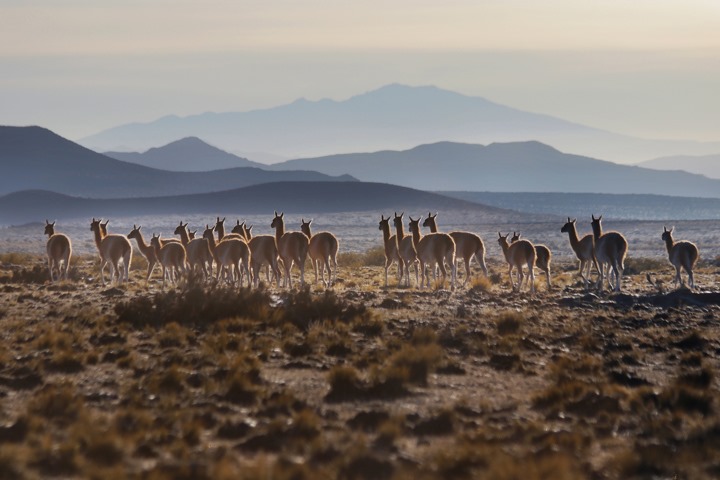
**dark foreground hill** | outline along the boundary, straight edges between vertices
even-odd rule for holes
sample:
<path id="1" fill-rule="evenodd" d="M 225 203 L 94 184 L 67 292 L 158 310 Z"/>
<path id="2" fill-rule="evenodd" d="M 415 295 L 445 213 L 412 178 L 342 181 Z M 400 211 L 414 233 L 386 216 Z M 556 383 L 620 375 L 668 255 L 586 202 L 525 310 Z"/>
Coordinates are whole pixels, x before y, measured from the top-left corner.
<path id="1" fill-rule="evenodd" d="M 331 175 L 347 173 L 363 181 L 387 181 L 396 184 L 429 191 L 451 190 L 510 192 L 637 193 L 703 197 L 720 197 L 720 181 L 681 171 L 661 171 L 619 164 L 582 156 L 563 153 L 547 145 L 532 141 L 484 145 L 443 142 L 419 146 L 409 150 L 335 155 L 323 157 L 291 160 L 271 166 L 277 170 L 294 169 L 314 170 Z"/>
<path id="2" fill-rule="evenodd" d="M 389 212 L 403 209 L 415 212 L 459 210 L 467 211 L 488 221 L 510 220 L 527 220 L 530 216 L 516 212 L 398 186 L 386 184 L 354 182 L 282 182 L 252 186 L 226 191 L 203 194 L 148 198 L 100 199 L 79 198 L 46 191 L 23 191 L 0 197 L 0 224 L 16 224 L 41 221 L 47 218 L 64 219 L 150 215 L 168 215 L 236 211 L 242 214 L 258 214 L 280 210 L 290 213 L 312 212 L 323 213 L 385 210 Z"/>
<path id="3" fill-rule="evenodd" d="M 245 167 L 205 172 L 171 172 L 147 167 L 110 158 L 83 147 L 41 127 L 0 127 L 0 194 L 26 190 L 47 190 L 70 195 L 99 198 L 114 198 L 156 196 L 196 193 L 225 190 L 261 183 L 283 181 L 346 181 L 354 179 L 348 176 L 334 178 L 327 175 L 309 171 L 273 172 L 255 168 Z"/>

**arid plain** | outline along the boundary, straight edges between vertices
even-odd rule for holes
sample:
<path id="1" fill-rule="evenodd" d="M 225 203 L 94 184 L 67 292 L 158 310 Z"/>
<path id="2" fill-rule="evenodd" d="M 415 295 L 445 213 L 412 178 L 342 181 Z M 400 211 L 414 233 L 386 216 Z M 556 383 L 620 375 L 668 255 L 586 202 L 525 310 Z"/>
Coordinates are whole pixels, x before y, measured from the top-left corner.
<path id="1" fill-rule="evenodd" d="M 660 238 L 663 222 L 607 222 L 606 228 L 624 232 L 630 245 L 622 293 L 586 292 L 576 274 L 577 263 L 565 235 L 559 231 L 564 219 L 544 218 L 536 224 L 480 224 L 449 214 L 441 228 L 473 229 L 484 237 L 490 274 L 486 279 L 474 263 L 472 280 L 453 291 L 437 283 L 433 289 L 398 288 L 393 265 L 388 288 L 384 288 L 379 213 L 315 216 L 316 229 L 336 232 L 341 244 L 339 278 L 330 292 L 316 285 L 291 292 L 267 285 L 255 291 L 213 286 L 193 278 L 163 292 L 158 269 L 149 284 L 144 282 L 145 263 L 136 250 L 129 285 L 102 286 L 89 221 L 57 226 L 72 237 L 76 254 L 69 281 L 49 284 L 43 256 L 44 242 L 41 224 L 1 229 L 2 249 L 0 268 L 0 478 L 9 478 L 357 478 L 712 478 L 720 475 L 720 421 L 716 372 L 720 366 L 719 222 L 675 222 L 676 238 L 694 240 L 701 249 L 695 291 L 673 290 L 672 271 Z M 548 292 L 543 274 L 536 274 L 537 294 L 511 291 L 495 232 L 516 231 L 553 249 L 553 288 Z M 168 237 L 179 219 L 111 219 L 110 232 L 127 234 L 135 223 Z M 244 218 L 259 233 L 270 233 L 271 216 Z M 213 218 L 183 218 L 197 229 Z M 589 219 L 578 219 L 580 233 L 589 233 Z M 295 229 L 302 216 L 291 215 L 287 227 Z"/>

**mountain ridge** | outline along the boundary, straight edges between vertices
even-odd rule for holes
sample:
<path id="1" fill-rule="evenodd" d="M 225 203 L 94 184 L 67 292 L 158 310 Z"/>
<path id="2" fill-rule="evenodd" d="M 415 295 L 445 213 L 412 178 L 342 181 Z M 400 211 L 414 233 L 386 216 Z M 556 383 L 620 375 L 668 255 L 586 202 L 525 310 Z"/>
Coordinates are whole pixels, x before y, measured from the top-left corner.
<path id="1" fill-rule="evenodd" d="M 3 174 L 0 178 L 0 194 L 29 189 L 41 189 L 82 196 L 104 198 L 119 198 L 131 196 L 157 196 L 181 193 L 196 193 L 223 190 L 255 184 L 286 180 L 329 181 L 347 181 L 355 179 L 348 176 L 331 177 L 317 172 L 295 171 L 291 173 L 279 175 L 275 172 L 252 167 L 242 167 L 204 172 L 171 172 L 114 159 L 88 149 L 42 127 L 16 127 L 0 126 L 0 164 Z"/>
<path id="2" fill-rule="evenodd" d="M 109 151 L 102 154 L 116 159 L 168 171 L 175 171 L 192 172 L 218 170 L 239 167 L 250 167 L 264 169 L 267 165 L 252 161 L 210 145 L 199 138 L 194 136 L 182 138 L 161 146 L 151 148 L 143 152 L 119 152 Z"/>
<path id="3" fill-rule="evenodd" d="M 685 172 L 668 172 L 615 163 L 583 156 L 565 153 L 553 147 L 537 141 L 504 143 L 497 142 L 487 145 L 452 142 L 440 142 L 417 146 L 407 150 L 384 150 L 367 153 L 340 154 L 321 157 L 290 160 L 269 167 L 277 170 L 290 169 L 310 169 L 332 175 L 342 172 L 364 181 L 391 181 L 396 184 L 429 191 L 455 190 L 509 192 L 516 191 L 539 192 L 598 193 L 639 193 L 702 197 L 720 197 L 720 181 Z"/>
<path id="4" fill-rule="evenodd" d="M 702 156 L 680 155 L 661 157 L 637 163 L 636 165 L 645 168 L 649 168 L 661 170 L 679 170 L 704 175 L 710 178 L 720 179 L 720 154 L 700 155 Z"/>
<path id="5" fill-rule="evenodd" d="M 106 150 L 122 145 L 136 149 L 146 148 L 190 135 L 197 136 L 228 151 L 262 151 L 290 158 L 387 149 L 406 149 L 418 144 L 445 141 L 472 143 L 508 142 L 535 139 L 569 152 L 626 163 L 669 154 L 705 154 L 720 151 L 720 142 L 698 142 L 678 140 L 657 140 L 636 138 L 591 127 L 545 114 L 525 111 L 497 103 L 479 96 L 470 96 L 432 86 L 413 87 L 399 84 L 391 84 L 341 100 L 300 100 L 272 107 L 245 111 L 209 112 L 184 116 L 166 116 L 150 122 L 135 122 L 117 126 L 83 138 L 80 142 L 95 149 Z"/>

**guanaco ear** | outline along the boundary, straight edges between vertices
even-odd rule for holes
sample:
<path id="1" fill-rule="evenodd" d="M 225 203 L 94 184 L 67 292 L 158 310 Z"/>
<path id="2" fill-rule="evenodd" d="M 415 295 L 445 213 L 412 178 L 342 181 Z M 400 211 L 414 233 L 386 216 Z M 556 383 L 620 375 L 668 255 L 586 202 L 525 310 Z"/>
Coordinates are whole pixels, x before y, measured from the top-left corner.
<path id="1" fill-rule="evenodd" d="M 311 224 L 313 221 L 313 219 L 311 218 L 308 223 L 309 224 Z"/>
<path id="2" fill-rule="evenodd" d="M 428 218 L 432 218 L 432 215 L 430 211 L 428 213 Z"/>
<path id="3" fill-rule="evenodd" d="M 601 221 L 603 216 L 604 215 L 600 215 L 598 218 L 598 221 Z"/>
<path id="4" fill-rule="evenodd" d="M 385 221 L 384 215 L 381 214 L 381 221 Z"/>
<path id="5" fill-rule="evenodd" d="M 55 226 L 56 222 L 56 220 L 54 220 L 51 225 L 54 226 Z"/>
<path id="6" fill-rule="evenodd" d="M 197 230 L 193 231 L 188 233 L 192 233 L 194 236 L 197 232 Z"/>
<path id="7" fill-rule="evenodd" d="M 664 224 L 663 229 L 665 234 L 667 231 L 668 231 L 666 226 Z"/>
<path id="8" fill-rule="evenodd" d="M 577 219 L 575 219 L 577 218 L 573 219 L 571 223 L 574 223 L 572 224 L 576 223 Z"/>
<path id="9" fill-rule="evenodd" d="M 673 233 L 674 229 L 674 226 L 672 226 L 669 232 L 669 233 Z"/>
<path id="10" fill-rule="evenodd" d="M 594 214 L 591 214 L 592 220 L 594 221 L 598 220 L 594 217 Z"/>
<path id="11" fill-rule="evenodd" d="M 206 230 L 210 230 L 210 228 L 208 224 L 206 224 Z"/>
<path id="12" fill-rule="evenodd" d="M 49 222 L 46 218 L 46 225 L 49 225 Z"/>
<path id="13" fill-rule="evenodd" d="M 102 224 L 103 226 L 107 226 L 109 224 L 109 220 L 107 220 L 103 223 Z"/>
<path id="14" fill-rule="evenodd" d="M 248 226 L 250 227 L 246 227 L 248 231 L 252 230 L 253 226 L 253 225 Z"/>
<path id="15" fill-rule="evenodd" d="M 438 213 L 437 211 L 436 214 L 432 216 L 433 219 L 437 217 Z"/>
<path id="16" fill-rule="evenodd" d="M 499 231 L 498 234 L 499 238 L 503 238 L 503 236 Z"/>
<path id="17" fill-rule="evenodd" d="M 280 217 L 283 218 L 284 218 L 284 212 L 281 212 Z"/>

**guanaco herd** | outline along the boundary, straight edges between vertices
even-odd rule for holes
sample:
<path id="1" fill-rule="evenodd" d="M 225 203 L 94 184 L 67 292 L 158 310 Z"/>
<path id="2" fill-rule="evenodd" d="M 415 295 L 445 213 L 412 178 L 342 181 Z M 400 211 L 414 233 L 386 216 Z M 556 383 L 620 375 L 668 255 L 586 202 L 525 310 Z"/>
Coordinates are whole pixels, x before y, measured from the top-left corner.
<path id="1" fill-rule="evenodd" d="M 301 220 L 301 231 L 285 231 L 284 213 L 275 212 L 271 225 L 276 235 L 252 235 L 252 227 L 238 220 L 229 234 L 225 232 L 225 218 L 218 217 L 214 226 L 207 225 L 201 237 L 195 238 L 196 231 L 188 231 L 188 224 L 181 221 L 173 233 L 180 238 L 163 238 L 153 234 L 149 244 L 145 241 L 140 226 L 134 226 L 128 235 L 108 234 L 107 227 L 109 222 L 93 219 L 90 226 L 101 261 L 100 273 L 101 281 L 105 285 L 105 267 L 109 265 L 111 282 L 128 282 L 133 249 L 129 239 L 135 239 L 140 252 L 147 260 L 146 283 L 158 263 L 162 267 L 163 289 L 167 281 L 175 282 L 189 270 L 197 270 L 206 278 L 212 277 L 214 263 L 216 282 L 223 276 L 225 281 L 234 284 L 258 287 L 263 265 L 267 282 L 293 288 L 291 269 L 295 263 L 300 271 L 300 283 L 305 284 L 305 261 L 309 255 L 315 274 L 315 283 L 321 282 L 327 289 L 333 285 L 337 277 L 339 240 L 330 232 L 312 233 L 310 221 Z M 437 214 L 429 213 L 421 226 L 429 229 L 431 233 L 421 234 L 420 219 L 409 218 L 410 235 L 405 233 L 402 213 L 393 217 L 394 235 L 390 226 L 390 217 L 381 216 L 378 229 L 382 231 L 385 257 L 384 270 L 385 286 L 388 287 L 388 270 L 393 263 L 397 263 L 398 285 L 411 286 L 410 269 L 414 267 L 416 285 L 422 288 L 431 286 L 428 266 L 436 282 L 439 269 L 444 284 L 450 267 L 451 289 L 455 290 L 457 281 L 457 262 L 462 259 L 465 267 L 464 286 L 471 277 L 470 263 L 474 257 L 486 277 L 489 273 L 485 261 L 485 247 L 482 239 L 474 233 L 461 231 L 438 232 Z M 620 292 L 628 242 L 619 232 L 603 232 L 602 217 L 592 215 L 592 233 L 579 238 L 575 219 L 568 218 L 560 231 L 568 234 L 571 247 L 580 262 L 579 273 L 586 290 L 590 288 L 590 278 L 593 264 L 599 275 L 595 287 L 602 290 L 606 276 L 609 289 Z M 508 266 L 508 276 L 513 290 L 520 290 L 526 281 L 531 292 L 535 292 L 534 267 L 538 267 L 546 275 L 547 289 L 551 288 L 551 252 L 547 246 L 534 244 L 517 233 L 503 235 L 498 231 L 498 242 Z M 675 284 L 686 285 L 681 276 L 681 269 L 685 270 L 690 288 L 695 288 L 693 269 L 698 259 L 698 248 L 692 242 L 672 240 L 673 229 L 664 228 L 661 238 L 665 243 L 670 263 L 675 267 Z M 70 237 L 55 231 L 55 222 L 46 221 L 47 255 L 51 281 L 67 279 L 72 249 Z M 512 273 L 517 269 L 517 283 Z"/>

